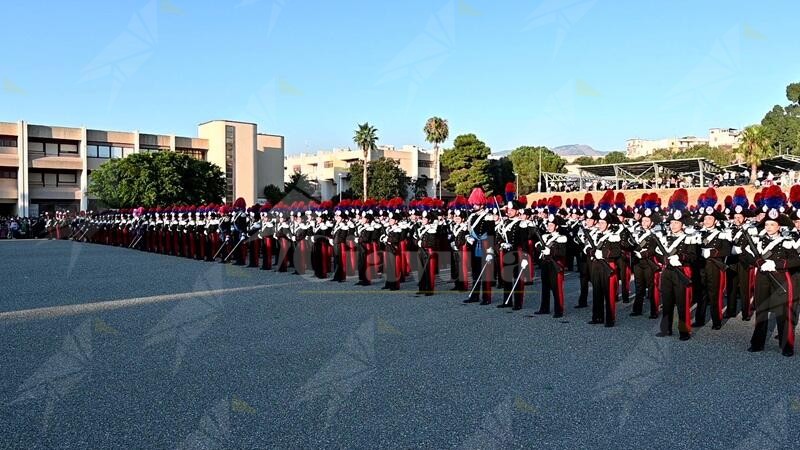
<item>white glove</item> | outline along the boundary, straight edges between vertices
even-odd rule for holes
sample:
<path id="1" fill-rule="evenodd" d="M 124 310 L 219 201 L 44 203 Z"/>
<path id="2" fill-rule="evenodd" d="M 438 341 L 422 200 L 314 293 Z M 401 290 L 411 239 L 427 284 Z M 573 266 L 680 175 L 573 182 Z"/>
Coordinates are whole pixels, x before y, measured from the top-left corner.
<path id="1" fill-rule="evenodd" d="M 520 264 L 521 268 L 523 269 L 527 268 L 529 264 L 527 260 L 525 259 L 523 259 Z"/>
<path id="2" fill-rule="evenodd" d="M 450 246 L 453 251 L 458 251 L 458 246 L 453 242 L 451 242 Z"/>
<path id="3" fill-rule="evenodd" d="M 491 254 L 487 254 L 486 257 L 486 262 L 492 262 L 494 258 L 495 257 Z"/>
<path id="4" fill-rule="evenodd" d="M 711 249 L 709 248 L 703 248 L 701 253 L 702 253 L 703 258 L 705 258 L 707 259 L 711 257 Z"/>
<path id="5" fill-rule="evenodd" d="M 737 255 L 742 253 L 742 248 L 738 246 L 733 246 L 732 249 L 732 254 Z"/>
<path id="6" fill-rule="evenodd" d="M 675 267 L 678 267 L 682 265 L 680 261 L 680 259 L 678 255 L 673 255 L 668 258 L 668 260 L 669 264 Z"/>
<path id="7" fill-rule="evenodd" d="M 508 243 L 502 243 L 501 246 L 502 249 L 506 250 L 510 250 L 512 247 L 512 245 Z"/>
<path id="8" fill-rule="evenodd" d="M 550 255 L 551 251 L 550 248 L 546 248 L 541 251 L 542 255 Z"/>
<path id="9" fill-rule="evenodd" d="M 758 230 L 753 226 L 752 226 L 747 229 L 748 234 L 754 236 L 758 234 Z"/>
<path id="10" fill-rule="evenodd" d="M 774 261 L 772 260 L 765 260 L 761 265 L 759 270 L 763 272 L 773 272 L 776 270 L 776 266 Z"/>
<path id="11" fill-rule="evenodd" d="M 602 250 L 595 250 L 595 255 L 594 253 L 595 259 L 601 260 L 604 259 Z"/>
<path id="12" fill-rule="evenodd" d="M 634 251 L 635 256 L 640 259 L 642 258 L 642 255 L 640 251 Z"/>
<path id="13" fill-rule="evenodd" d="M 359 243 L 359 238 L 357 237 L 354 238 L 354 243 L 357 244 Z"/>
<path id="14" fill-rule="evenodd" d="M 466 241 L 471 245 L 473 245 L 475 243 L 475 239 L 472 237 L 470 236 L 466 238 Z"/>
<path id="15" fill-rule="evenodd" d="M 291 239 L 292 242 L 296 242 L 296 236 L 292 236 Z"/>

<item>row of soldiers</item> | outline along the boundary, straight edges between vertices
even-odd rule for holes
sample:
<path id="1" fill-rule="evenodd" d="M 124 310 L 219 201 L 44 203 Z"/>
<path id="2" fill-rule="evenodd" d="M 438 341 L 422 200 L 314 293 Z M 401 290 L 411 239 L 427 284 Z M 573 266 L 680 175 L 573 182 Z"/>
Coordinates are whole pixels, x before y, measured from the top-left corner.
<path id="1" fill-rule="evenodd" d="M 551 314 L 557 318 L 566 315 L 564 283 L 566 274 L 575 269 L 581 282 L 575 308 L 589 308 L 589 291 L 592 299 L 592 324 L 616 325 L 618 302 L 633 302 L 631 316 L 642 316 L 646 307 L 650 319 L 661 319 L 659 336 L 671 336 L 677 310 L 679 339 L 689 340 L 693 329 L 705 325 L 709 316 L 714 330 L 719 330 L 729 317 L 756 322 L 749 351 L 764 350 L 770 312 L 775 316 L 783 355 L 792 356 L 798 311 L 797 287 L 800 280 L 800 186 L 793 187 L 788 200 L 778 186 L 763 190 L 751 203 L 742 188 L 721 204 L 711 188 L 690 207 L 687 191 L 677 189 L 664 206 L 656 194 L 645 195 L 629 206 L 622 192 L 607 191 L 596 204 L 590 193 L 581 200 L 553 197 L 531 204 L 507 189 L 506 196 L 489 196 L 476 187 L 467 199 L 459 196 L 447 206 L 440 200 L 428 198 L 406 204 L 401 199 L 356 201 L 254 205 L 248 209 L 241 198 L 229 206 L 184 207 L 126 210 L 74 217 L 63 237 L 209 261 L 228 261 L 265 270 L 289 271 L 342 282 L 357 275 L 358 285 L 370 285 L 383 273 L 384 289 L 397 290 L 416 273 L 417 296 L 434 295 L 438 280 L 449 267 L 452 289 L 469 293 L 463 302 L 522 310 L 526 285 L 541 280 L 541 300 L 536 314 Z M 495 289 L 503 292 L 498 302 L 494 297 Z"/>

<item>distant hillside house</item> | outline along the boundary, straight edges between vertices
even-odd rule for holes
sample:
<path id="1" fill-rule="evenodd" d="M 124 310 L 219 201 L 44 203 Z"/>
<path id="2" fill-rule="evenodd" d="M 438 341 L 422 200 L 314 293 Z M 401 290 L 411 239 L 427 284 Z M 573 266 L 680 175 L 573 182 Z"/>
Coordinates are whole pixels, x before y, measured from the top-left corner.
<path id="1" fill-rule="evenodd" d="M 738 148 L 741 142 L 741 130 L 730 128 L 710 128 L 708 138 L 703 138 L 692 136 L 687 136 L 679 138 L 668 138 L 652 140 L 646 139 L 634 138 L 626 140 L 626 153 L 629 158 L 634 158 L 647 156 L 659 149 L 669 149 L 675 151 L 685 150 L 697 145 L 708 145 L 713 148 L 724 147 Z"/>

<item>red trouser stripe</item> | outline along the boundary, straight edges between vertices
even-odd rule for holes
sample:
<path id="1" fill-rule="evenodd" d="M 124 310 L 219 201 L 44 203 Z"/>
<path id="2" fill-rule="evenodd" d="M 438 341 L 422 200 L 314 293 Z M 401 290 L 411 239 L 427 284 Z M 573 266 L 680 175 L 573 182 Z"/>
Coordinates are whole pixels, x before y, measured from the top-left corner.
<path id="1" fill-rule="evenodd" d="M 265 261 L 264 266 L 268 269 L 272 269 L 273 251 L 273 240 L 269 237 L 264 238 L 265 248 L 265 252 L 264 259 Z"/>
<path id="2" fill-rule="evenodd" d="M 464 283 L 466 287 L 466 285 L 469 281 L 468 264 L 468 260 L 470 257 L 469 251 L 467 245 L 463 245 L 460 249 L 460 279 L 456 281 Z"/>
<path id="3" fill-rule="evenodd" d="M 434 249 L 428 248 L 426 250 L 429 256 L 428 267 L 430 290 L 432 292 L 434 291 L 435 283 L 435 279 L 437 266 L 438 256 Z"/>
<path id="4" fill-rule="evenodd" d="M 748 272 L 749 274 L 748 297 L 744 302 L 746 305 L 748 316 L 752 314 L 752 307 L 754 296 L 755 283 L 755 279 L 756 273 L 755 268 L 750 268 Z"/>
<path id="5" fill-rule="evenodd" d="M 564 272 L 557 272 L 556 278 L 557 288 L 556 286 L 557 297 L 556 301 L 557 301 L 559 305 L 559 309 L 563 314 L 564 308 Z"/>
<path id="6" fill-rule="evenodd" d="M 691 323 L 691 307 L 693 296 L 693 289 L 690 283 L 685 289 L 685 295 L 684 308 L 685 312 L 684 317 L 684 326 L 688 333 L 692 331 Z M 687 278 L 691 280 L 692 276 L 691 269 L 688 267 L 683 267 L 682 269 Z"/>
<path id="7" fill-rule="evenodd" d="M 661 295 L 660 291 L 661 281 L 661 272 L 656 272 L 654 275 L 654 292 L 655 310 L 650 313 L 654 314 L 657 312 L 661 302 Z"/>
<path id="8" fill-rule="evenodd" d="M 786 343 L 793 348 L 795 339 L 795 333 L 793 319 L 793 288 L 791 279 L 789 273 L 785 271 L 785 275 L 787 283 L 787 308 L 786 312 L 787 330 L 787 334 Z"/>
<path id="9" fill-rule="evenodd" d="M 609 263 L 612 269 L 612 274 L 609 281 L 609 290 L 608 294 L 609 296 L 608 300 L 610 304 L 611 317 L 610 320 L 615 322 L 616 318 L 616 305 L 618 281 L 616 266 L 612 263 Z M 608 317 L 606 320 L 608 321 Z"/>
<path id="10" fill-rule="evenodd" d="M 723 296 L 724 296 L 724 292 L 726 285 L 726 279 L 727 279 L 725 271 L 720 270 L 719 277 L 719 283 L 717 295 L 717 313 L 718 315 L 717 320 L 720 321 L 722 320 L 722 311 L 724 303 Z"/>

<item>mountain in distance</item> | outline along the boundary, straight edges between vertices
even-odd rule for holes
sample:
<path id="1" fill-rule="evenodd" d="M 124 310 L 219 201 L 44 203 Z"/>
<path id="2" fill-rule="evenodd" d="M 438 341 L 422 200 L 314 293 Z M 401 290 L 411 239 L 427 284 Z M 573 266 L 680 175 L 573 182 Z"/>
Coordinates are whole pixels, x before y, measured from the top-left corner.
<path id="1" fill-rule="evenodd" d="M 595 149 L 588 145 L 580 144 L 574 144 L 570 145 L 563 145 L 550 149 L 555 153 L 564 157 L 568 156 L 577 157 L 583 156 L 596 157 L 602 157 L 606 155 L 606 152 L 602 152 Z"/>

